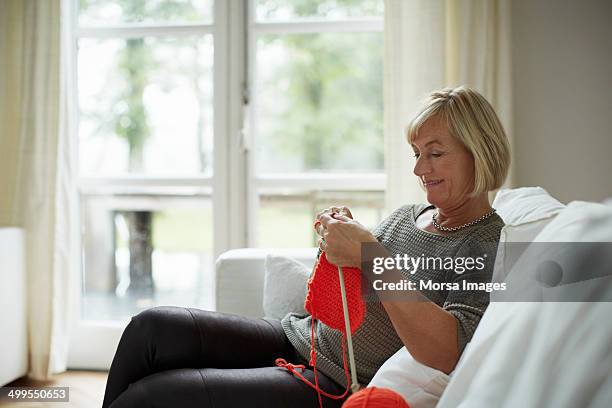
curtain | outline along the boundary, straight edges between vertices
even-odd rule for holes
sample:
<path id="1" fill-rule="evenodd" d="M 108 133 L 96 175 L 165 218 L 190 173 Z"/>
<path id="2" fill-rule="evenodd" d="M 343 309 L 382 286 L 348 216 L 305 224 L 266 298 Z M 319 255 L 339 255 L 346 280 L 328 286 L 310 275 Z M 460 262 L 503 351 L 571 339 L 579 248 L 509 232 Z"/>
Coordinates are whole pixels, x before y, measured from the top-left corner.
<path id="1" fill-rule="evenodd" d="M 46 379 L 53 373 L 65 370 L 67 353 L 70 300 L 70 280 L 78 263 L 77 250 L 78 218 L 77 196 L 73 178 L 74 172 L 74 116 L 69 109 L 69 80 L 75 76 L 71 63 L 70 2 L 58 0 L 3 0 L 0 5 L 0 135 L 0 224 L 23 227 L 26 232 L 26 252 L 29 355 L 29 375 L 36 379 Z"/>
<path id="2" fill-rule="evenodd" d="M 389 210 L 396 208 L 404 204 L 425 202 L 425 195 L 412 172 L 414 161 L 413 154 L 405 139 L 405 128 L 423 99 L 431 91 L 449 86 L 467 85 L 479 91 L 493 104 L 511 141 L 512 130 L 510 50 L 510 0 L 385 0 L 384 105 L 385 158 L 387 177 L 386 204 Z M 511 185 L 512 169 L 506 184 Z"/>

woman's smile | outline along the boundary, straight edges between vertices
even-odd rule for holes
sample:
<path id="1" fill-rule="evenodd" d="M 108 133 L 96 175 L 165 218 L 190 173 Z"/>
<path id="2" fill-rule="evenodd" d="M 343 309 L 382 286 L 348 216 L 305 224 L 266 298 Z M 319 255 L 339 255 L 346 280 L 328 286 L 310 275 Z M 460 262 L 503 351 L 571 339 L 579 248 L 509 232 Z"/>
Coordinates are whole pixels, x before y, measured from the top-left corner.
<path id="1" fill-rule="evenodd" d="M 441 184 L 444 180 L 442 179 L 440 180 L 435 180 L 423 181 L 423 183 L 424 187 L 428 189 L 433 188 Z"/>

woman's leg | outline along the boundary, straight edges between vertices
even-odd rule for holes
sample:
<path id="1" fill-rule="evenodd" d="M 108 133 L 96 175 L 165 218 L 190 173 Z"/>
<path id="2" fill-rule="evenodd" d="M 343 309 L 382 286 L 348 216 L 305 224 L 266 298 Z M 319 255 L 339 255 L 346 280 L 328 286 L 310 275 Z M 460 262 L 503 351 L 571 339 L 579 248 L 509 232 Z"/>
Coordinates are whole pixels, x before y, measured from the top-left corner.
<path id="1" fill-rule="evenodd" d="M 126 390 L 129 385 L 153 374 L 169 370 L 185 368 L 245 368 L 273 366 L 275 358 L 282 357 L 290 361 L 296 358 L 293 348 L 285 335 L 279 322 L 200 310 L 176 307 L 157 307 L 143 312 L 135 316 L 124 331 L 110 369 L 103 405 L 106 408 Z"/>
<path id="2" fill-rule="evenodd" d="M 166 408 L 170 407 L 193 408 L 226 408 L 239 407 L 284 408 L 319 407 L 316 392 L 284 369 L 276 367 L 264 367 L 262 368 L 234 369 L 220 369 L 212 368 L 171 370 L 151 375 L 133 384 L 117 398 L 110 408 Z M 321 388 L 336 395 L 342 393 L 344 389 L 331 380 L 319 373 L 319 384 Z M 339 408 L 343 401 L 322 397 L 323 407 Z M 314 383 L 313 372 L 309 368 L 303 372 L 304 376 Z"/>

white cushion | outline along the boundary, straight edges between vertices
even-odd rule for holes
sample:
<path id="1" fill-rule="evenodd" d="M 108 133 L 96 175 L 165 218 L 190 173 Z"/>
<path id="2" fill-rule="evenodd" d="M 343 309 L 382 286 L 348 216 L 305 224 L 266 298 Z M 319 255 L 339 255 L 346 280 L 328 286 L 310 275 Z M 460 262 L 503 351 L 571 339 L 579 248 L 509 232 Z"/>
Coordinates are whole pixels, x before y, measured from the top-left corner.
<path id="1" fill-rule="evenodd" d="M 612 242 L 612 205 L 608 205 L 588 202 L 576 201 L 568 204 L 568 211 L 553 226 L 554 228 L 547 228 L 536 238 L 536 242 L 555 242 L 576 243 L 575 245 L 569 244 L 553 248 L 558 251 L 562 250 L 569 254 L 586 258 L 590 271 L 583 270 L 584 263 L 580 266 L 576 264 L 576 260 L 566 255 L 558 257 L 562 280 L 558 286 L 543 289 L 543 301 L 561 301 L 569 299 L 579 301 L 583 301 L 606 298 L 607 300 L 605 289 L 612 286 L 612 275 L 608 273 L 607 264 L 612 265 L 612 255 L 608 249 L 609 245 L 602 249 L 607 253 L 596 255 L 591 252 L 596 249 L 593 245 L 584 244 L 590 242 Z M 534 256 L 542 259 L 545 254 L 535 252 Z M 605 276 L 593 279 L 594 276 L 602 276 L 601 271 Z M 595 259 L 590 259 L 593 255 L 598 257 Z"/>
<path id="2" fill-rule="evenodd" d="M 497 194 L 492 204 L 495 209 L 506 225 L 520 225 L 549 218 L 555 215 L 564 208 L 564 205 L 554 198 L 544 189 L 540 187 L 524 187 L 512 189 L 501 189 Z"/>
<path id="3" fill-rule="evenodd" d="M 312 269 L 293 258 L 274 254 L 270 254 L 266 257 L 265 266 L 265 273 L 263 303 L 264 315 L 268 318 L 281 319 L 288 313 L 306 313 L 304 305 L 307 289 L 307 282 Z"/>
<path id="4" fill-rule="evenodd" d="M 307 265 L 313 265 L 316 257 L 317 248 L 266 249 L 262 248 L 243 248 L 228 251 L 220 255 L 216 262 L 215 275 L 216 291 L 215 298 L 217 311 L 253 317 L 264 317 L 263 305 L 265 266 L 265 259 L 268 254 L 274 253 L 294 258 Z"/>
<path id="5" fill-rule="evenodd" d="M 499 191 L 492 205 L 506 224 L 502 229 L 500 235 L 500 240 L 494 266 L 493 281 L 502 283 L 507 277 L 507 271 L 511 271 L 512 262 L 516 260 L 516 252 L 518 246 L 511 247 L 513 243 L 532 242 L 537 236 L 565 206 L 548 194 L 546 190 L 540 187 L 525 187 L 513 189 L 503 189 Z"/>
<path id="6" fill-rule="evenodd" d="M 605 324 L 612 312 L 612 303 L 560 303 L 556 302 L 536 303 L 494 303 L 490 305 L 456 369 L 448 386 L 439 403 L 438 408 L 461 407 L 546 407 L 565 408 L 581 406 L 598 407 L 608 407 L 612 397 L 612 325 Z M 600 204 L 575 202 L 571 204 L 544 228 L 534 241 L 540 242 L 612 242 L 612 208 Z"/>
<path id="7" fill-rule="evenodd" d="M 603 225 L 609 225 L 609 218 L 612 206 L 599 203 L 579 201 L 575 201 L 568 204 L 567 209 L 560 214 L 549 227 L 544 230 L 536 237 L 535 241 L 540 242 L 606 242 L 611 241 L 612 229 L 608 230 L 600 227 Z"/>
<path id="8" fill-rule="evenodd" d="M 409 404 L 411 408 L 431 408 L 435 407 L 449 381 L 449 376 L 440 371 L 422 364 L 414 359 L 405 347 L 402 347 L 382 365 L 368 385 L 373 386 L 392 389 L 401 395 Z"/>

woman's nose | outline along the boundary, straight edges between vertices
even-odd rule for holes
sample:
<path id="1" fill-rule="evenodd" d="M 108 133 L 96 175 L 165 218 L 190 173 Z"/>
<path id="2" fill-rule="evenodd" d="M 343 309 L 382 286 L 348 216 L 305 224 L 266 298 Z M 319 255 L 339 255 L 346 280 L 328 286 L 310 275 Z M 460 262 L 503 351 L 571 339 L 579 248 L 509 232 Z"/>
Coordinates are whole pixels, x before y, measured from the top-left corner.
<path id="1" fill-rule="evenodd" d="M 431 168 L 430 163 L 421 156 L 420 157 L 416 159 L 416 162 L 413 169 L 413 172 L 416 176 L 421 177 L 424 175 L 428 174 L 431 172 Z"/>

